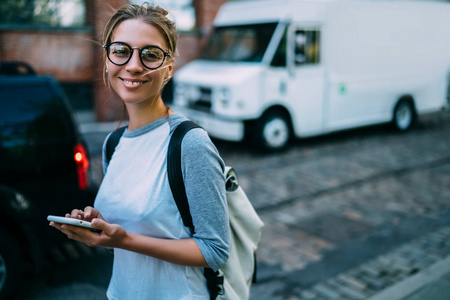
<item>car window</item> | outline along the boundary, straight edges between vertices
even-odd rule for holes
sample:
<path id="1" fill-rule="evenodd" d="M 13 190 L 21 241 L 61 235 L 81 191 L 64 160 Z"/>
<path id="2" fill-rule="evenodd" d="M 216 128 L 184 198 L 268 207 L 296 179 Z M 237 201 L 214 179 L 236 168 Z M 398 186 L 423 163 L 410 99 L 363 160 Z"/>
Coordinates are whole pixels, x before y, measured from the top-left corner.
<path id="1" fill-rule="evenodd" d="M 43 142 L 50 141 L 56 138 L 61 138 L 66 136 L 66 128 L 64 120 L 64 116 L 61 112 L 62 105 L 59 103 L 57 94 L 54 93 L 49 84 L 28 82 L 24 84 L 4 86 L 0 87 L 0 104 L 1 108 L 0 127 L 0 137 L 2 144 L 10 142 L 18 143 Z"/>

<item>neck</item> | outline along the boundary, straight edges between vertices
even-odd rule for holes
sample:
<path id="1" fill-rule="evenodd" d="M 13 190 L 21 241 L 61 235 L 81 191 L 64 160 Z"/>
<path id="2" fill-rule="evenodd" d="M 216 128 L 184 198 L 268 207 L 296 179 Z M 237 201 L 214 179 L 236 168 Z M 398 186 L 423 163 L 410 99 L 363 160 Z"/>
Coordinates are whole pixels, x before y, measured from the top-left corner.
<path id="1" fill-rule="evenodd" d="M 126 105 L 129 117 L 129 130 L 134 130 L 143 126 L 172 113 L 169 109 L 169 112 L 160 97 L 153 101 L 146 101 L 141 103 L 133 104 L 124 104 Z M 148 103 L 152 102 L 154 103 Z"/>

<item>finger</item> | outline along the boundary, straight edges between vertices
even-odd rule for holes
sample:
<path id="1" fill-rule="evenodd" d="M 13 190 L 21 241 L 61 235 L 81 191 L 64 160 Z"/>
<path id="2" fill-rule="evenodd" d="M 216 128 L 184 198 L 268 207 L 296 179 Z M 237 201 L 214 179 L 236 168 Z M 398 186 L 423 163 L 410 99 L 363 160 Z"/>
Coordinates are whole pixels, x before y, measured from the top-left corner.
<path id="1" fill-rule="evenodd" d="M 50 221 L 50 226 L 54 227 L 55 229 L 60 230 L 60 231 L 68 236 L 72 234 L 71 233 L 69 229 L 65 224 L 57 223 L 52 221 L 51 223 Z"/>
<path id="2" fill-rule="evenodd" d="M 88 219 L 96 215 L 95 213 L 95 209 L 93 207 L 89 206 L 87 206 L 84 210 L 84 216 L 87 220 Z"/>
<path id="3" fill-rule="evenodd" d="M 110 224 L 103 220 L 98 218 L 94 218 L 91 222 L 92 226 L 95 227 L 95 228 L 105 232 L 105 233 L 109 232 Z"/>
<path id="4" fill-rule="evenodd" d="M 93 232 L 88 229 L 86 229 L 75 226 L 65 224 L 61 224 L 53 222 L 50 222 L 50 226 L 52 226 L 60 231 L 67 236 L 67 238 L 81 242 L 91 247 L 97 245 L 97 242 L 99 234 Z"/>
<path id="5" fill-rule="evenodd" d="M 62 224 L 61 227 L 61 231 L 66 234 L 69 238 L 84 242 L 90 239 L 94 233 L 90 230 L 89 229 L 71 225 L 66 224 Z"/>
<path id="6" fill-rule="evenodd" d="M 59 230 L 59 226 L 57 226 L 61 224 L 56 223 L 52 221 L 48 224 L 51 226 Z"/>
<path id="7" fill-rule="evenodd" d="M 75 209 L 73 210 L 72 211 L 70 217 L 79 219 L 83 219 L 84 218 L 84 214 L 83 210 L 79 209 Z"/>

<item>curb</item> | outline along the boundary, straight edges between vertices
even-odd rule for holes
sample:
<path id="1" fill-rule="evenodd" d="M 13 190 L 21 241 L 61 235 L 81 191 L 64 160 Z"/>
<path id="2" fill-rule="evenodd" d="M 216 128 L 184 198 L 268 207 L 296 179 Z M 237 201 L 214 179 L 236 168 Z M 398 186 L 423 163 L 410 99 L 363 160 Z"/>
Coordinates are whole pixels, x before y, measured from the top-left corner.
<path id="1" fill-rule="evenodd" d="M 394 300 L 398 300 L 403 299 L 408 296 L 419 290 L 429 284 L 439 279 L 446 274 L 450 272 L 450 255 L 447 258 L 438 262 L 431 266 L 427 269 L 412 276 L 386 289 L 372 297 L 367 300 L 383 300 L 387 299 Z"/>
<path id="2" fill-rule="evenodd" d="M 93 133 L 109 133 L 113 131 L 118 127 L 119 123 L 120 122 L 109 122 L 107 123 L 83 123 L 79 124 L 79 129 L 82 134 Z"/>

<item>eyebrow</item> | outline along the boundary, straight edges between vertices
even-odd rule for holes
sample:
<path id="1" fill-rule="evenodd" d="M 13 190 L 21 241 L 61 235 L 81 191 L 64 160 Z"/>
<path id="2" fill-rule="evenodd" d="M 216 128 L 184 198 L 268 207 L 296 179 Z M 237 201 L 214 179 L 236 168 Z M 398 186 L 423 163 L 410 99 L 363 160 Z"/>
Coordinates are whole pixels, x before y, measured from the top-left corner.
<path id="1" fill-rule="evenodd" d="M 163 49 L 165 48 L 159 45 L 153 44 L 146 45 L 142 47 L 132 47 L 129 43 L 121 41 L 112 41 L 109 43 L 120 43 L 125 44 L 131 47 L 132 48 L 138 48 L 140 49 L 148 47 L 156 47 L 161 49 L 167 52 L 169 51 Z"/>

